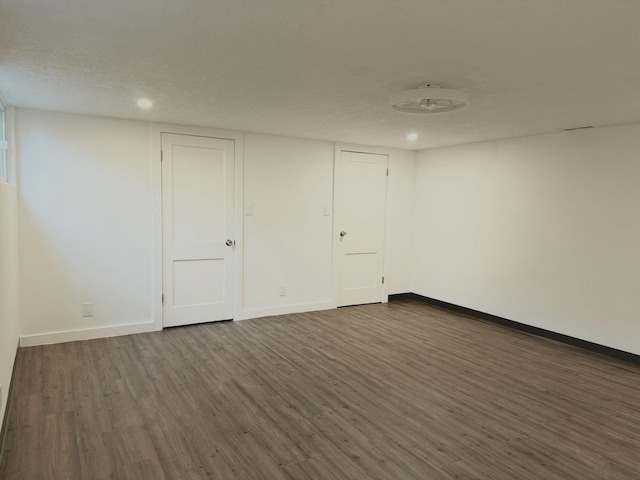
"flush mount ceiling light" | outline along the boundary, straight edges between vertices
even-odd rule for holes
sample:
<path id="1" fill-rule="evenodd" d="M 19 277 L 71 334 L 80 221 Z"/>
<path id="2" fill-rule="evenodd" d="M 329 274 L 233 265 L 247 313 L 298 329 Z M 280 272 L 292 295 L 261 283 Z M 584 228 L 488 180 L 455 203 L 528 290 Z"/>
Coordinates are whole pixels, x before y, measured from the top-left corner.
<path id="1" fill-rule="evenodd" d="M 153 106 L 153 102 L 151 100 L 143 98 L 137 100 L 137 105 L 142 108 L 147 109 L 151 108 Z"/>
<path id="2" fill-rule="evenodd" d="M 457 90 L 440 88 L 438 85 L 428 84 L 417 87 L 416 89 L 405 91 L 392 95 L 389 100 L 389 104 L 391 108 L 402 113 L 415 114 L 437 114 L 450 112 L 464 108 L 468 104 L 469 96 L 465 93 Z"/>

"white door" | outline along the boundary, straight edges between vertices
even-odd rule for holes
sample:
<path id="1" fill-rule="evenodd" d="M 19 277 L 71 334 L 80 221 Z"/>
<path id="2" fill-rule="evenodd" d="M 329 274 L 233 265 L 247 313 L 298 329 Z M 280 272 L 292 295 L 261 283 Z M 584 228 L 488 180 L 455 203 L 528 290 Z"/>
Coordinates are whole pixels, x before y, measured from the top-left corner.
<path id="1" fill-rule="evenodd" d="M 162 133 L 163 261 L 163 323 L 165 327 L 223 320 L 233 318 L 234 277 L 234 140 Z"/>
<path id="2" fill-rule="evenodd" d="M 388 155 L 340 151 L 339 165 L 336 171 L 336 218 L 338 249 L 338 306 L 382 302 L 384 233 L 386 202 L 386 188 Z"/>

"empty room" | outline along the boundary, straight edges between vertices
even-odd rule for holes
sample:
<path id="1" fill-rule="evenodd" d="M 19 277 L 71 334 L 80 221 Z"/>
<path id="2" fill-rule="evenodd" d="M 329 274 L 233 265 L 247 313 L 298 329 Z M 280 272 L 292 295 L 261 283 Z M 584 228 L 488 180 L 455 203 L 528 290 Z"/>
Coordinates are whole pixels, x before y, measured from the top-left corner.
<path id="1" fill-rule="evenodd" d="M 640 4 L 634 1 L 254 0 L 184 1 L 0 0 L 0 480 L 205 479 L 334 480 L 580 480 L 640 478 Z"/>

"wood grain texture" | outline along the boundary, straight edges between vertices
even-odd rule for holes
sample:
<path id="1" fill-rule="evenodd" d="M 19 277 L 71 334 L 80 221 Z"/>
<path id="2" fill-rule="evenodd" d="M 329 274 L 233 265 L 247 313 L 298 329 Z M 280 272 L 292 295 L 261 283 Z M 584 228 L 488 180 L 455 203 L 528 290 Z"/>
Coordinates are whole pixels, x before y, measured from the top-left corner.
<path id="1" fill-rule="evenodd" d="M 640 367 L 407 299 L 384 305 L 370 305 L 249 321 L 201 325 L 130 336 L 19 349 L 5 454 L 0 470 L 1 479 L 348 479 L 536 479 L 638 479 L 640 474 Z"/>

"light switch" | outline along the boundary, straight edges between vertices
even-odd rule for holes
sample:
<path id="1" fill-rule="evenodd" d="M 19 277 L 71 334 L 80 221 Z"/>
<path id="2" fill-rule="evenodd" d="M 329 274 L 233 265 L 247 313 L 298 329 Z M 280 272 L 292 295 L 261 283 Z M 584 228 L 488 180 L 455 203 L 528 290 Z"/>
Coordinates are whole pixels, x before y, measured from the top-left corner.
<path id="1" fill-rule="evenodd" d="M 324 206 L 324 216 L 330 216 L 331 214 L 331 207 L 329 206 Z"/>
<path id="2" fill-rule="evenodd" d="M 244 208 L 244 215 L 248 216 L 253 215 L 253 205 L 251 204 L 246 204 Z"/>

